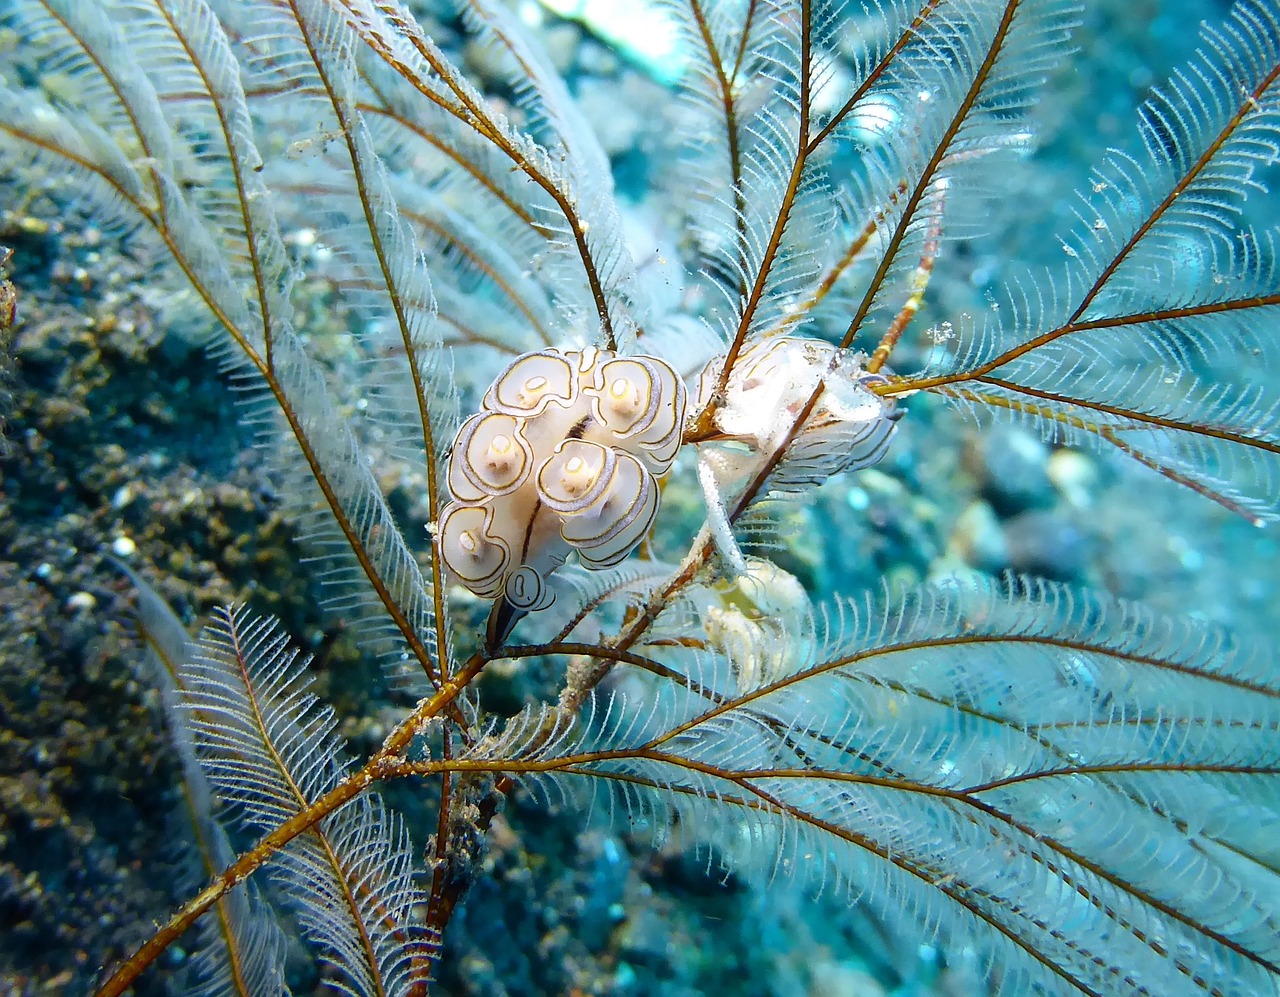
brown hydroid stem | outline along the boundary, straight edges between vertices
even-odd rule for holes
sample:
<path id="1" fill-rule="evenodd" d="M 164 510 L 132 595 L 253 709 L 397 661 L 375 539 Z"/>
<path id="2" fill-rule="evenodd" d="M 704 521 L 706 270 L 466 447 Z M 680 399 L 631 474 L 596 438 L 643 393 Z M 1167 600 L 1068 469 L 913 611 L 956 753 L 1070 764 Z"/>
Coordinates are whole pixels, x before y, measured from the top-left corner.
<path id="1" fill-rule="evenodd" d="M 274 854 L 301 834 L 313 828 L 317 822 L 340 808 L 387 774 L 394 765 L 391 759 L 378 756 L 362 769 L 342 781 L 330 791 L 282 824 L 239 857 L 198 894 L 189 901 L 115 972 L 97 992 L 95 997 L 119 997 L 163 951 L 189 928 L 222 897 L 256 870 Z"/>
<path id="2" fill-rule="evenodd" d="M 388 737 L 382 748 L 358 771 L 351 774 L 327 793 L 310 803 L 241 855 L 198 894 L 185 904 L 99 988 L 94 997 L 118 997 L 179 937 L 228 892 L 258 869 L 282 848 L 349 802 L 376 782 L 406 774 L 430 774 L 425 766 L 407 769 L 401 754 L 426 721 L 444 712 L 490 660 L 478 651 L 431 696 L 424 700 Z"/>

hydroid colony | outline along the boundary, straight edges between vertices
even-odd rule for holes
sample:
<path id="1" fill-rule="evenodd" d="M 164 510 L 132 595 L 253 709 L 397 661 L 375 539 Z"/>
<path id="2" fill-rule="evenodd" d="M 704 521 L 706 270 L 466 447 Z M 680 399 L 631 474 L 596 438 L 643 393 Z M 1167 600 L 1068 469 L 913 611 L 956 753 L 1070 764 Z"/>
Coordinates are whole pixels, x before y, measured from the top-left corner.
<path id="1" fill-rule="evenodd" d="M 1001 163 L 1026 145 L 1024 121 L 1042 77 L 1070 53 L 1078 5 L 1054 0 L 929 0 L 919 3 L 673 3 L 690 59 L 684 86 L 688 296 L 673 299 L 634 257 L 614 198 L 608 160 L 561 82 L 503 6 L 476 0 L 463 15 L 508 74 L 515 116 L 474 86 L 397 0 L 18 0 L 5 23 L 34 52 L 32 87 L 0 90 L 0 142 L 31 171 L 74 185 L 84 208 L 154 261 L 156 280 L 191 289 L 209 323 L 212 349 L 270 454 L 281 501 L 369 658 L 410 666 L 421 698 L 367 759 L 351 758 L 282 630 L 237 608 L 218 612 L 195 647 L 145 591 L 141 624 L 171 683 L 169 715 L 212 880 L 109 977 L 102 993 L 119 994 L 194 924 L 204 932 L 185 985 L 200 992 L 280 993 L 285 987 L 276 905 L 286 905 L 335 984 L 357 994 L 423 992 L 496 810 L 517 785 L 708 848 L 724 862 L 872 905 L 889 924 L 970 952 L 1006 993 L 1263 994 L 1280 989 L 1276 813 L 1280 681 L 1271 650 L 1109 600 L 1023 579 L 1017 594 L 959 584 L 882 600 L 846 593 L 822 606 L 769 557 L 769 517 L 831 475 L 876 463 L 892 445 L 903 397 L 927 392 L 982 420 L 1017 418 L 1056 442 L 1120 455 L 1258 522 L 1275 519 L 1275 237 L 1247 225 L 1241 207 L 1277 154 L 1280 18 L 1266 0 L 1239 2 L 1189 65 L 1142 108 L 1138 154 L 1111 153 L 1086 180 L 1060 265 L 1013 277 L 988 315 L 956 320 L 956 337 L 912 372 L 899 345 L 926 296 L 937 253 L 998 198 Z M 353 420 L 294 307 L 302 268 L 340 290 L 363 358 L 361 395 L 379 422 Z M 658 482 L 683 450 L 702 491 L 706 522 L 674 564 L 654 560 L 643 541 L 665 527 Z M 473 692 L 488 665 L 537 658 L 563 668 L 558 693 L 507 717 L 484 715 Z M 423 469 L 427 528 L 397 520 L 369 454 Z M 416 841 L 378 791 L 393 780 L 431 786 L 440 801 L 434 836 Z M 459 637 L 457 582 L 490 604 L 483 638 Z M 284 234 L 306 226 L 331 252 L 295 260 Z M 888 125 L 872 144 L 861 126 L 869 115 Z M 233 857 L 227 823 L 251 843 Z M 457 391 L 460 369 L 482 391 Z"/>

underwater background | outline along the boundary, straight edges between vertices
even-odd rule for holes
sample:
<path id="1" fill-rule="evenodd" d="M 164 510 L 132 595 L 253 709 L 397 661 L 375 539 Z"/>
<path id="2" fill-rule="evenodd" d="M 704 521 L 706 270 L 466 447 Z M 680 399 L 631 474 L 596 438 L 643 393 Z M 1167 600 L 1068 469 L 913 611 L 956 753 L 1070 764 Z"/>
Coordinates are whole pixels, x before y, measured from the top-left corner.
<path id="1" fill-rule="evenodd" d="M 173 818 L 179 775 L 129 624 L 130 585 L 112 561 L 125 562 L 153 583 L 195 629 L 216 604 L 240 601 L 280 618 L 293 638 L 316 655 L 317 693 L 336 706 L 355 750 L 374 748 L 404 708 L 341 631 L 318 615 L 316 589 L 217 368 L 197 346 L 199 315 L 153 285 L 129 249 L 74 211 L 67 190 L 42 188 L 0 161 L 0 246 L 11 247 L 19 314 L 3 389 L 9 398 L 0 468 L 0 995 L 77 994 L 91 990 L 101 962 L 122 957 L 191 891 Z M 713 858 L 651 847 L 648 832 L 634 836 L 517 793 L 493 825 L 481 876 L 449 931 L 439 994 L 792 995 L 979 994 L 984 986 L 962 952 L 939 953 L 928 941 L 890 942 L 874 914 L 837 895 L 818 900 L 782 887 L 764 891 L 721 875 Z M 889 457 L 879 467 L 827 485 L 810 504 L 791 510 L 823 544 L 784 552 L 779 560 L 816 594 L 913 583 L 954 573 L 1019 571 L 1091 587 L 1268 636 L 1273 634 L 1280 553 L 1275 536 L 1129 464 L 1049 446 L 1019 428 L 977 428 L 931 398 L 914 400 Z M 1036 112 L 1037 150 L 1002 181 L 1009 201 L 985 238 L 947 245 L 904 351 L 924 352 L 949 321 L 988 308 L 986 293 L 1021 261 L 1053 261 L 1086 170 L 1111 146 L 1133 147 L 1135 109 L 1144 93 L 1195 50 L 1197 23 L 1222 17 L 1229 5 L 1211 0 L 1088 2 L 1072 55 L 1051 78 Z M 558 18 L 528 0 L 518 6 L 598 128 L 634 223 L 680 247 L 662 197 L 676 113 L 668 62 L 645 63 L 604 40 L 614 29 Z M 299 306 L 318 354 L 339 368 L 349 360 L 339 304 L 325 285 L 303 283 Z M 481 697 L 500 712 L 555 690 L 555 677 L 527 667 L 487 671 Z M 492 80 L 483 51 L 467 48 L 453 19 L 422 10 L 424 23 L 482 87 Z M 12 35 L 0 31 L 0 77 L 35 86 L 38 79 Z M 423 517 L 413 482 L 385 481 L 406 523 Z M 315 992 L 322 984 L 300 946 L 292 965 L 294 994 Z M 663 517 L 701 518 L 699 497 L 668 494 Z M 431 811 L 399 784 L 386 795 L 412 815 Z M 1258 220 L 1275 220 L 1277 198 L 1257 198 Z M 149 974 L 139 992 L 164 993 L 163 973 Z M 178 946 L 165 955 L 170 969 L 184 959 Z"/>

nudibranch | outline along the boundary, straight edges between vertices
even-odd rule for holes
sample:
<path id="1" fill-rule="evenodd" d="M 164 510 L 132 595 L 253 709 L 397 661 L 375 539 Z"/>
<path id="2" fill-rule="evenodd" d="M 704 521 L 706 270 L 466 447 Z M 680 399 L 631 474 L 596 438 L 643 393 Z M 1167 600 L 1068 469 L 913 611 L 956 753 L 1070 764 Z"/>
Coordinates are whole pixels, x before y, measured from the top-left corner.
<path id="1" fill-rule="evenodd" d="M 770 488 L 785 491 L 800 485 L 813 485 L 837 474 L 870 466 L 882 460 L 902 412 L 893 399 L 876 394 L 871 385 L 887 382 L 886 375 L 865 371 L 865 354 L 811 339 L 783 336 L 756 342 L 743 351 L 725 383 L 723 401 L 715 411 L 714 425 L 721 438 L 745 444 L 749 453 L 741 457 L 728 456 L 721 462 L 726 473 L 732 464 L 743 475 L 756 471 L 759 461 L 785 447 L 785 456 L 770 479 Z M 701 408 L 711 401 L 720 371 L 720 358 L 708 362 L 700 378 L 695 405 Z M 794 424 L 820 383 L 824 390 L 798 431 Z"/>
<path id="2" fill-rule="evenodd" d="M 648 532 L 658 512 L 658 479 L 668 471 L 681 445 L 686 406 L 686 386 L 665 361 L 650 356 L 623 356 L 588 347 L 580 351 L 544 350 L 519 356 L 492 382 L 478 411 L 460 426 L 448 463 L 448 482 L 453 499 L 442 512 L 438 534 L 443 559 L 450 572 L 477 596 L 504 599 L 517 610 L 534 611 L 550 605 L 549 577 L 573 550 L 587 568 L 604 568 L 621 562 Z"/>
<path id="3" fill-rule="evenodd" d="M 885 375 L 866 371 L 864 354 L 815 340 L 779 335 L 755 342 L 742 351 L 720 390 L 722 358 L 709 361 L 700 377 L 695 403 L 699 411 L 711 410 L 715 433 L 698 456 L 698 478 L 706 501 L 709 530 L 729 577 L 746 575 L 748 564 L 736 542 L 724 496 L 769 467 L 765 490 L 773 494 L 805 490 L 841 473 L 869 467 L 884 457 L 901 413 L 893 399 L 876 394 L 872 386 L 889 380 Z"/>

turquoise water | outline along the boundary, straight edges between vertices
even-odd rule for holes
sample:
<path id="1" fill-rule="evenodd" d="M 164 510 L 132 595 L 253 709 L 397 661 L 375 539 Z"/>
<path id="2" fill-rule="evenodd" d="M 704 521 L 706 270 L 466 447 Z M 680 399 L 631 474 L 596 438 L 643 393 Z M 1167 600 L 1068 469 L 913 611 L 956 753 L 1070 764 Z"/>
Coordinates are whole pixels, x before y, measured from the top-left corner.
<path id="1" fill-rule="evenodd" d="M 151 577 L 193 626 L 217 603 L 247 598 L 318 654 L 318 691 L 353 718 L 343 729 L 359 751 L 377 747 L 387 714 L 405 702 L 351 666 L 355 652 L 313 606 L 317 589 L 296 566 L 303 554 L 274 512 L 278 499 L 205 354 L 165 326 L 195 325 L 189 302 L 158 304 L 128 236 L 67 213 L 65 195 L 25 197 L 27 177 L 5 175 L 3 243 L 17 249 L 12 273 L 22 295 L 10 454 L 4 460 L 1 581 L 9 609 L 2 638 L 4 775 L 0 965 L 14 992 L 85 992 L 103 958 L 120 956 L 181 898 L 169 869 L 176 764 L 157 718 L 156 696 L 133 663 L 137 648 L 122 625 L 128 588 L 101 553 L 155 567 Z M 842 895 L 814 901 L 798 890 L 763 890 L 719 873 L 716 861 L 672 847 L 650 849 L 648 832 L 590 828 L 566 805 L 547 808 L 518 794 L 494 828 L 485 870 L 451 928 L 440 986 L 448 993 L 812 994 L 977 992 L 970 953 L 940 953 L 930 940 L 885 941 L 875 911 L 850 910 Z M 891 583 L 906 586 L 957 571 L 1032 570 L 1265 635 L 1271 633 L 1277 577 L 1274 539 L 1204 501 L 1116 460 L 1063 453 L 1019 432 L 984 439 L 929 398 L 912 402 L 892 454 L 877 471 L 827 486 L 794 522 L 819 542 L 783 553 L 784 565 L 820 597 Z M 1052 261 L 1084 171 L 1111 146 L 1131 146 L 1134 109 L 1146 89 L 1195 48 L 1190 24 L 1222 11 L 1216 3 L 1090 5 L 1077 36 L 1080 53 L 1054 71 L 1035 115 L 1038 150 L 999 179 L 1009 194 L 993 211 L 985 234 L 946 246 L 917 333 L 987 308 L 989 291 L 1022 262 Z M 572 25 L 549 19 L 540 30 L 605 138 L 636 224 L 666 232 L 670 199 L 645 189 L 677 182 L 667 167 L 676 106 L 668 89 Z M 351 361 L 327 316 L 336 296 L 319 282 L 301 292 L 335 368 Z M 485 692 L 501 709 L 536 691 L 553 696 L 559 675 L 494 676 Z M 687 534 L 701 514 L 696 498 L 669 495 L 668 512 Z M 0 45 L 0 73 L 33 82 L 18 53 Z M 294 954 L 295 993 L 316 987 L 315 970 Z M 409 486 L 399 487 L 405 519 L 424 519 Z M 683 233 L 669 232 L 661 245 L 678 254 Z M 918 336 L 903 348 L 922 354 L 930 343 Z M 1274 201 L 1258 198 L 1261 217 L 1275 211 Z"/>

